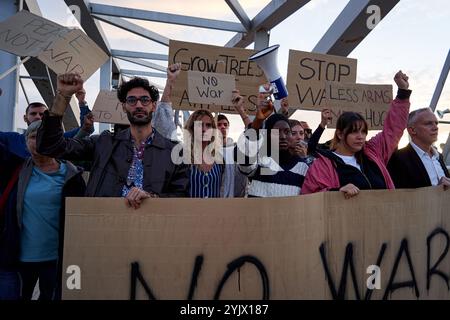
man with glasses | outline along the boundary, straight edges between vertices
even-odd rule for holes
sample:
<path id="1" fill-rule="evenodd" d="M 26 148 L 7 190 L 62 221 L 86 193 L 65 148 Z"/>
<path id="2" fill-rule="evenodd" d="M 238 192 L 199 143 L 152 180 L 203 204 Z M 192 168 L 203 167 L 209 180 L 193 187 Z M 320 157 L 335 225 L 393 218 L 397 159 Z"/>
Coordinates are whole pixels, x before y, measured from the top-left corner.
<path id="1" fill-rule="evenodd" d="M 91 171 L 86 192 L 86 196 L 99 197 L 118 197 L 123 196 L 128 206 L 138 208 L 144 199 L 151 197 L 187 197 L 188 183 L 187 166 L 174 164 L 171 159 L 171 152 L 176 143 L 162 136 L 151 124 L 153 113 L 156 109 L 159 96 L 158 90 L 142 78 L 134 78 L 122 84 L 118 90 L 117 94 L 130 123 L 130 128 L 113 135 L 109 131 L 105 131 L 100 135 L 82 140 L 66 139 L 62 136 L 61 120 L 66 108 L 66 102 L 82 85 L 82 79 L 76 74 L 66 74 L 58 76 L 58 93 L 50 111 L 46 111 L 42 125 L 38 131 L 37 142 L 38 153 L 65 159 L 94 161 Z M 172 88 L 181 68 L 181 64 L 175 64 L 168 67 L 167 72 L 167 81 L 160 104 L 169 104 Z"/>

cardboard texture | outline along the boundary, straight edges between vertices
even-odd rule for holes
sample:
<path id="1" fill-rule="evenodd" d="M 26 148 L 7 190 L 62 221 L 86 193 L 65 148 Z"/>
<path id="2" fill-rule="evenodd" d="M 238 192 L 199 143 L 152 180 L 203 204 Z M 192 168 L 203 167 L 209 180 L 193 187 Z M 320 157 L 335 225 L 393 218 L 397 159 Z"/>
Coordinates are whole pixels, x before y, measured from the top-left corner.
<path id="1" fill-rule="evenodd" d="M 94 116 L 94 121 L 99 122 L 115 124 L 125 124 L 129 125 L 129 121 L 125 112 L 123 112 L 122 103 L 118 100 L 116 91 L 101 90 L 98 95 L 96 99 L 93 107 L 92 112 Z"/>
<path id="2" fill-rule="evenodd" d="M 393 97 L 392 85 L 376 85 L 364 84 L 327 82 L 326 87 L 328 108 L 331 109 L 332 120 L 328 128 L 335 128 L 337 119 L 342 112 L 349 111 L 357 112 L 361 114 L 367 122 L 370 130 L 378 129 L 382 129 L 386 115 Z"/>
<path id="3" fill-rule="evenodd" d="M 38 58 L 43 62 L 57 74 L 72 73 L 76 73 L 80 74 L 81 78 L 85 81 L 103 65 L 107 61 L 108 57 L 103 50 L 98 47 L 84 32 L 79 29 L 74 29 L 67 34 L 63 39 L 60 39 L 53 43 L 50 48 L 40 53 Z"/>
<path id="4" fill-rule="evenodd" d="M 232 92 L 235 88 L 235 77 L 231 75 L 193 71 L 188 71 L 188 88 L 189 102 L 191 103 L 232 106 Z"/>
<path id="5" fill-rule="evenodd" d="M 236 87 L 245 99 L 244 107 L 248 113 L 253 114 L 256 112 L 256 101 L 259 85 L 268 82 L 262 70 L 258 67 L 256 63 L 247 60 L 256 51 L 247 49 L 235 48 L 229 48 L 170 40 L 169 49 L 169 65 L 178 62 L 182 64 L 182 70 L 177 80 L 174 88 L 172 92 L 172 98 L 173 108 L 187 110 L 207 109 L 213 112 L 230 113 L 237 113 L 232 106 L 222 106 L 191 103 L 188 92 L 188 81 L 187 70 L 203 72 L 227 74 L 235 76 L 236 80 Z"/>
<path id="6" fill-rule="evenodd" d="M 320 54 L 293 50 L 289 50 L 289 54 L 287 78 L 287 86 L 289 94 L 289 102 L 292 107 L 300 109 L 311 110 L 317 110 L 319 111 L 328 106 L 326 86 L 326 82 L 338 82 L 355 83 L 357 71 L 357 60 L 339 56 Z"/>
<path id="7" fill-rule="evenodd" d="M 329 192 L 297 197 L 253 199 L 148 199 L 138 211 L 126 207 L 123 198 L 68 198 L 66 204 L 66 220 L 63 283 L 63 299 L 130 299 L 131 264 L 137 261 L 143 277 L 156 299 L 187 299 L 196 257 L 202 256 L 203 260 L 192 299 L 212 299 L 215 295 L 229 263 L 240 257 L 251 256 L 261 263 L 268 277 L 262 277 L 257 265 L 247 262 L 231 274 L 217 296 L 221 299 L 262 299 L 264 283 L 268 284 L 267 294 L 269 299 L 325 299 L 338 298 L 353 299 L 366 297 L 367 266 L 376 264 L 379 256 L 381 289 L 373 290 L 370 299 L 416 299 L 415 288 L 404 287 L 391 291 L 387 284 L 413 280 L 413 271 L 419 299 L 450 299 L 446 281 L 438 275 L 431 274 L 427 290 L 427 270 L 435 267 L 449 277 L 450 257 L 445 248 L 450 230 L 448 209 L 450 205 L 450 194 L 437 187 L 416 190 L 376 191 L 364 191 L 356 197 L 346 201 L 340 192 Z M 81 289 L 68 290 L 66 283 L 69 276 L 65 271 L 72 264 L 81 268 Z M 349 259 L 346 282 L 340 285 L 346 251 Z M 136 299 L 149 299 L 138 279 L 136 293 Z M 352 279 L 350 265 L 354 266 L 356 291 Z M 398 269 L 394 272 L 395 261 L 399 255 Z M 379 254 L 384 243 L 386 247 L 384 253 Z M 402 242 L 405 250 L 400 250 Z M 427 265 L 428 251 L 430 259 Z M 330 274 L 326 274 L 324 265 Z"/>
<path id="8" fill-rule="evenodd" d="M 53 43 L 59 39 L 63 39 L 65 35 L 71 30 L 47 19 L 31 13 L 27 11 L 21 11 L 0 23 L 0 49 L 19 56 L 31 56 L 36 57 L 44 50 L 49 48 Z"/>

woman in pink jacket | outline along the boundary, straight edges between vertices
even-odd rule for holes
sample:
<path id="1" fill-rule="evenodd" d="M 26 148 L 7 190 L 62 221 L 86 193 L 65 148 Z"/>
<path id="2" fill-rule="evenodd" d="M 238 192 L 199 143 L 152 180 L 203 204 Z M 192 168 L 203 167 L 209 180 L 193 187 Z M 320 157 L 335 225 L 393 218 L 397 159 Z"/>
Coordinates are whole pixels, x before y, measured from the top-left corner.
<path id="1" fill-rule="evenodd" d="M 365 120 L 358 112 L 343 112 L 337 121 L 335 133 L 332 144 L 331 150 L 320 151 L 317 158 L 308 171 L 301 192 L 305 194 L 326 191 L 341 191 L 347 199 L 358 194 L 359 190 L 376 189 L 394 189 L 394 185 L 386 167 L 387 162 L 396 148 L 407 124 L 408 115 L 410 106 L 409 99 L 410 93 L 408 79 L 406 75 L 400 71 L 393 77 L 398 87 L 397 97 L 392 102 L 384 123 L 383 131 L 366 142 L 368 126 Z"/>

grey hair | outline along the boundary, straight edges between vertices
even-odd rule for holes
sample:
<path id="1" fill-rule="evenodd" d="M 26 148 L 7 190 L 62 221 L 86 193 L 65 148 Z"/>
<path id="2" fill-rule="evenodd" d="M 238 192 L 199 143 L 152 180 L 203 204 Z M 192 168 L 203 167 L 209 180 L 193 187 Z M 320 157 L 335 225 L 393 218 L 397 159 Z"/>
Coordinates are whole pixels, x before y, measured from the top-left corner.
<path id="1" fill-rule="evenodd" d="M 409 113 L 407 127 L 412 127 L 416 122 L 420 114 L 421 114 L 428 111 L 431 112 L 433 111 L 431 109 L 427 107 L 428 108 L 423 108 L 415 110 Z"/>
<path id="2" fill-rule="evenodd" d="M 33 122 L 28 126 L 28 127 L 25 133 L 25 139 L 28 139 L 28 136 L 33 133 L 37 132 L 42 122 L 42 120 L 38 120 Z"/>

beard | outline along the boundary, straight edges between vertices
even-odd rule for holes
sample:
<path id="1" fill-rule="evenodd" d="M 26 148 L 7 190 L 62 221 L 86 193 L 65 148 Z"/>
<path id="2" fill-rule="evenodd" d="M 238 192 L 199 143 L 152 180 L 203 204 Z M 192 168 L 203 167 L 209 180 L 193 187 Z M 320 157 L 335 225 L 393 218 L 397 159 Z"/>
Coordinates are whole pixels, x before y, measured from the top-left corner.
<path id="1" fill-rule="evenodd" d="M 142 113 L 146 111 L 140 110 L 136 110 L 133 114 L 131 112 L 127 111 L 126 110 L 127 117 L 131 125 L 141 126 L 145 126 L 149 124 L 151 122 L 152 118 L 152 112 L 147 113 L 147 115 L 145 116 L 136 116 L 137 113 Z"/>

